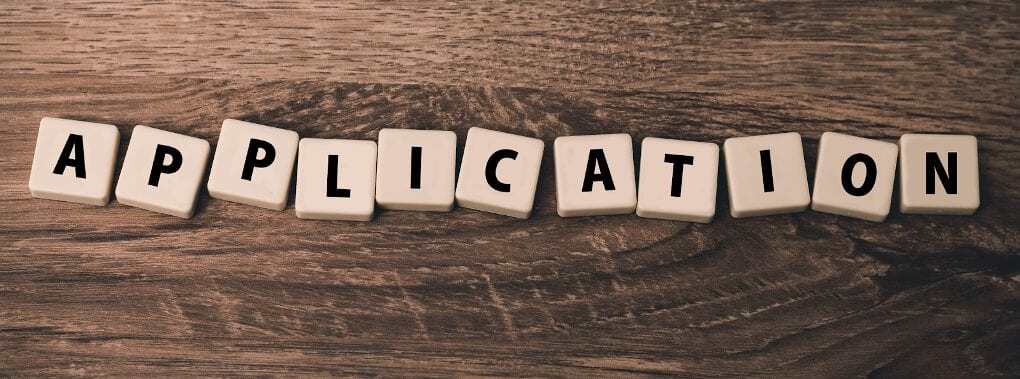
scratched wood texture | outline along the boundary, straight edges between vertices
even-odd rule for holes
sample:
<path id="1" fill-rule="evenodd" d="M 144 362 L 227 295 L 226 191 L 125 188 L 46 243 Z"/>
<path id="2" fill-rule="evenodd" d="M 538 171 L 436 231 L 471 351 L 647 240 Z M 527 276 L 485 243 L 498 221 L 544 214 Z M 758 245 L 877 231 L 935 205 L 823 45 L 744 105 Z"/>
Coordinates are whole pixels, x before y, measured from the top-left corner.
<path id="1" fill-rule="evenodd" d="M 131 0 L 122 2 L 4 2 L 0 9 L 0 376 L 353 375 L 418 376 L 483 375 L 510 376 L 912 376 L 1020 376 L 1020 147 L 1020 13 L 1017 2 L 881 2 L 597 3 L 460 3 L 160 2 Z M 143 124 L 217 141 L 219 123 L 229 117 L 293 129 L 305 137 L 374 139 L 382 127 L 454 130 L 462 141 L 468 127 L 478 126 L 541 138 L 611 132 L 722 143 L 728 137 L 788 131 L 802 132 L 811 173 L 821 132 L 836 131 L 889 141 L 906 132 L 970 133 L 979 137 L 982 208 L 972 217 L 903 215 L 894 211 L 885 223 L 871 223 L 814 212 L 736 220 L 729 216 L 722 182 L 716 222 L 704 225 L 620 216 L 564 219 L 556 216 L 551 154 L 547 149 L 533 218 L 521 220 L 462 209 L 447 213 L 383 211 L 369 223 L 298 220 L 292 209 L 275 212 L 209 198 L 203 191 L 195 218 L 184 220 L 112 203 L 104 208 L 31 198 L 27 185 L 38 122 L 44 115 L 110 123 L 122 129 L 121 160 L 133 125 Z"/>

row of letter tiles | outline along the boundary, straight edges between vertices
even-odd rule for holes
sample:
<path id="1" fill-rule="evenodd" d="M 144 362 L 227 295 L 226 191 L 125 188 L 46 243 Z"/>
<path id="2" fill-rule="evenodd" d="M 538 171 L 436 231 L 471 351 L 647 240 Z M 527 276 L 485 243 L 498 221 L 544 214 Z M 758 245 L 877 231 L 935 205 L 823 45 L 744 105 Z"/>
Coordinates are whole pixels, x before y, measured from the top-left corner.
<path id="1" fill-rule="evenodd" d="M 299 218 L 366 221 L 372 219 L 375 205 L 391 210 L 450 211 L 455 201 L 463 207 L 521 218 L 531 216 L 544 149 L 542 140 L 478 128 L 469 129 L 458 179 L 456 175 L 456 134 L 448 131 L 384 129 L 379 132 L 378 145 L 374 141 L 302 138 L 292 131 L 229 119 L 224 121 L 207 185 L 212 197 L 277 210 L 285 209 L 295 158 L 297 162 L 296 214 Z M 812 197 L 809 189 L 800 134 L 790 133 L 730 138 L 723 145 L 731 213 L 734 218 L 799 212 L 811 205 L 813 210 L 878 222 L 888 217 L 899 164 L 900 205 L 902 213 L 971 215 L 979 206 L 977 140 L 973 136 L 905 134 L 897 144 L 827 132 L 821 136 Z M 632 138 L 626 134 L 557 137 L 554 148 L 558 214 L 564 217 L 634 213 L 642 217 L 708 223 L 714 218 L 720 155 L 717 144 L 646 137 L 642 142 L 639 178 L 635 180 Z M 118 129 L 113 125 L 49 118 L 41 120 L 29 186 L 34 197 L 101 205 L 108 203 L 119 139 Z M 116 188 L 118 202 L 184 218 L 192 216 L 210 150 L 208 141 L 139 125 L 134 128 Z"/>

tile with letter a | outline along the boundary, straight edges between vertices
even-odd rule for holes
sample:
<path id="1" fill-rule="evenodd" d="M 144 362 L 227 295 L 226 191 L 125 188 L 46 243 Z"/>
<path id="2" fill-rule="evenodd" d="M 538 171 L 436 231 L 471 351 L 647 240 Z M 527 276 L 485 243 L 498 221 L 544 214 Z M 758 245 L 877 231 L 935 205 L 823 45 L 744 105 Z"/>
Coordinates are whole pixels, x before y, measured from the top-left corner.
<path id="1" fill-rule="evenodd" d="M 889 214 L 895 180 L 898 148 L 896 144 L 831 132 L 825 132 L 820 139 L 812 199 L 812 209 L 816 211 L 852 217 L 875 222 L 882 222 Z"/>
<path id="2" fill-rule="evenodd" d="M 532 211 L 543 155 L 544 145 L 543 140 L 474 127 L 468 130 L 456 191 L 456 202 L 463 207 L 520 218 L 528 218 Z"/>
<path id="3" fill-rule="evenodd" d="M 723 147 L 731 213 L 732 217 L 737 218 L 801 212 L 808 208 L 811 200 L 809 191 L 801 138 L 799 134 L 791 132 L 777 134 L 731 138 L 726 140 Z"/>
<path id="4" fill-rule="evenodd" d="M 972 215 L 980 205 L 977 139 L 973 136 L 965 135 L 904 134 L 900 139 L 900 211 L 907 214 L 927 214 Z"/>
<path id="5" fill-rule="evenodd" d="M 712 221 L 716 209 L 719 151 L 718 144 L 656 138 L 645 138 L 642 142 L 638 192 L 637 215 L 641 217 L 705 223 Z"/>
<path id="6" fill-rule="evenodd" d="M 207 166 L 210 146 L 207 140 L 138 125 L 133 130 L 116 188 L 117 202 L 152 211 L 189 219 L 194 213 L 196 200 Z"/>
<path id="7" fill-rule="evenodd" d="M 116 126 L 112 125 L 45 117 L 41 119 L 29 182 L 29 187 L 33 196 L 40 198 L 74 202 L 102 206 L 109 202 L 119 142 L 119 132 Z"/>
<path id="8" fill-rule="evenodd" d="M 376 200 L 380 207 L 387 209 L 448 212 L 454 205 L 456 162 L 456 136 L 454 132 L 446 131 L 396 129 L 381 129 L 378 135 L 378 149 Z"/>
<path id="9" fill-rule="evenodd" d="M 300 141 L 298 158 L 295 209 L 297 217 L 304 219 L 316 219 L 362 221 L 370 221 L 374 215 L 375 198 L 377 146 L 375 141 L 305 138 Z"/>
<path id="10" fill-rule="evenodd" d="M 299 140 L 298 134 L 294 131 L 266 126 L 237 120 L 227 119 L 223 123 L 213 160 L 207 187 L 211 197 L 276 210 L 282 210 L 286 207 L 291 177 L 293 171 Z"/>
<path id="11" fill-rule="evenodd" d="M 554 141 L 554 153 L 556 173 L 557 211 L 561 217 L 624 214 L 633 213 L 637 204 L 632 141 L 629 134 L 607 134 L 603 135 L 571 136 L 559 137 Z"/>

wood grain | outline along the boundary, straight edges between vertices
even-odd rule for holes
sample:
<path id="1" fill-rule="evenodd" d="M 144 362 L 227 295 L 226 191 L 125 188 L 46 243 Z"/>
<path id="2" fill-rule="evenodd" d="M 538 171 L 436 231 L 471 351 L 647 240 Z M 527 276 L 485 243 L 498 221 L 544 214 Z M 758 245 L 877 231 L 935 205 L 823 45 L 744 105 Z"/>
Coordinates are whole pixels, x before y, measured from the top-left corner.
<path id="1" fill-rule="evenodd" d="M 277 5 L 126 3 L 0 4 L 0 128 L 4 144 L 0 158 L 0 376 L 282 375 L 715 376 L 1020 376 L 1020 218 L 1018 63 L 1019 14 L 1014 3 L 852 3 L 630 4 L 583 6 L 575 4 L 360 4 L 336 7 L 299 1 Z M 183 220 L 117 204 L 96 207 L 31 198 L 27 186 L 38 122 L 44 115 L 110 123 L 122 128 L 121 160 L 133 125 L 142 124 L 216 141 L 222 119 L 235 118 L 296 130 L 304 137 L 374 139 L 382 127 L 456 130 L 462 145 L 467 128 L 478 126 L 541 138 L 611 132 L 722 143 L 728 137 L 790 131 L 803 133 L 810 176 L 821 132 L 838 131 L 892 142 L 906 132 L 966 133 L 979 137 L 983 207 L 972 217 L 892 214 L 886 223 L 872 223 L 815 212 L 734 220 L 722 195 L 716 222 L 702 225 L 625 216 L 562 218 L 556 216 L 551 151 L 546 152 L 534 217 L 525 221 L 459 208 L 450 213 L 383 211 L 370 223 L 298 220 L 294 215 L 211 199 L 203 192 L 195 218 Z"/>

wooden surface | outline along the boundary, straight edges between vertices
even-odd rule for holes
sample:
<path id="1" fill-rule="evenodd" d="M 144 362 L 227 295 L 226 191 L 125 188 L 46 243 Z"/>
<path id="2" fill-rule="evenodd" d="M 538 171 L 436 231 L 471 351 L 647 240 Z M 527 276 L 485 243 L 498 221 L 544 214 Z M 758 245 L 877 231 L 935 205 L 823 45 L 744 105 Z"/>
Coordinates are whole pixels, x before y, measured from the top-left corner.
<path id="1" fill-rule="evenodd" d="M 363 3 L 335 6 L 301 1 L 255 5 L 248 2 L 191 4 L 130 1 L 101 3 L 5 2 L 0 10 L 0 376 L 158 376 L 186 374 L 631 376 L 648 374 L 711 376 L 1020 376 L 1020 148 L 1020 72 L 1020 12 L 1016 1 L 949 3 L 770 2 L 637 4 Z M 873 223 L 814 212 L 736 220 L 730 217 L 722 182 L 716 222 L 703 225 L 619 216 L 564 219 L 556 216 L 551 153 L 547 148 L 534 217 L 521 220 L 463 209 L 447 213 L 382 211 L 369 223 L 298 220 L 291 208 L 278 212 L 211 199 L 203 191 L 196 217 L 187 221 L 118 204 L 96 207 L 31 198 L 27 184 L 38 123 L 44 115 L 110 123 L 122 128 L 121 158 L 133 125 L 143 124 L 216 141 L 222 119 L 235 118 L 297 130 L 303 137 L 374 139 L 382 127 L 455 130 L 462 144 L 467 128 L 477 126 L 553 140 L 556 136 L 613 132 L 721 143 L 728 137 L 790 131 L 802 133 L 811 174 L 820 133 L 833 130 L 892 142 L 906 132 L 965 133 L 979 137 L 982 207 L 972 218 L 891 214 L 887 222 Z"/>

